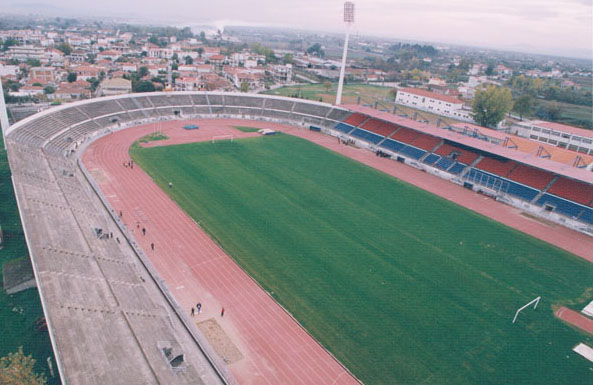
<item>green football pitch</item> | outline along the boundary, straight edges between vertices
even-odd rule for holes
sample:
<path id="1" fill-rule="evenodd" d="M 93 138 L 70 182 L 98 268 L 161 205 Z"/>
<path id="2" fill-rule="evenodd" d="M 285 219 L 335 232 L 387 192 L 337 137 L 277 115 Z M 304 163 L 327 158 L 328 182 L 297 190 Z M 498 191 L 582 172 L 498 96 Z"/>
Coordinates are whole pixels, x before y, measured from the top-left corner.
<path id="1" fill-rule="evenodd" d="M 283 134 L 273 137 L 262 137 L 214 143 L 202 143 L 152 148 L 131 147 L 132 157 L 164 188 L 170 180 L 177 188 L 164 190 L 218 242 L 223 248 L 312 334 L 365 384 L 593 384 L 592 364 L 570 350 L 579 342 L 593 340 L 555 319 L 552 308 L 563 304 L 578 310 L 592 297 L 593 272 L 591 264 L 563 251 L 307 141 Z M 511 323 L 516 309 L 538 296 L 543 297 L 537 309 L 522 312 L 516 324 Z"/>

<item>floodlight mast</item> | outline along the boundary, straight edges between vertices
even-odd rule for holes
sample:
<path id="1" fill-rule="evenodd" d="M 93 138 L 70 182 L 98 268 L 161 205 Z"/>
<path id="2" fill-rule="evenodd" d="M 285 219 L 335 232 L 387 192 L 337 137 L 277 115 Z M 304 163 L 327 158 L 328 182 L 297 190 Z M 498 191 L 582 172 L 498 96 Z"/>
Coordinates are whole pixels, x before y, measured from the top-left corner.
<path id="1" fill-rule="evenodd" d="M 338 88 L 336 100 L 336 105 L 341 104 L 342 93 L 346 62 L 349 39 L 350 29 L 351 26 L 354 22 L 354 3 L 349 1 L 344 3 L 344 21 L 346 25 L 346 35 L 345 40 L 342 60 L 340 72 Z"/>
<path id="2" fill-rule="evenodd" d="M 9 127 L 9 122 L 8 117 L 4 96 L 2 83 L 0 80 L 0 127 L 5 149 L 6 149 L 6 139 L 5 134 Z"/>

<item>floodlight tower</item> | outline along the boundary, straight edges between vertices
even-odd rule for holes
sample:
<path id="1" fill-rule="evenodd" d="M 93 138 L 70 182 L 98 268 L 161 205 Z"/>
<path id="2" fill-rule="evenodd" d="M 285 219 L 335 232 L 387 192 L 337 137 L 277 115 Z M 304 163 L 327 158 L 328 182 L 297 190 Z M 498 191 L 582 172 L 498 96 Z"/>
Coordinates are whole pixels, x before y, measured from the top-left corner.
<path id="1" fill-rule="evenodd" d="M 5 134 L 8 129 L 9 125 L 8 116 L 6 108 L 4 96 L 3 92 L 3 88 L 1 80 L 0 81 L 0 127 L 3 139 L 5 149 L 6 147 L 6 139 Z"/>
<path id="2" fill-rule="evenodd" d="M 340 72 L 338 88 L 336 100 L 336 105 L 340 105 L 341 101 L 345 71 L 347 53 L 349 40 L 350 28 L 354 21 L 354 3 L 347 0 L 344 4 L 344 21 L 346 25 L 346 35 L 345 40 L 342 60 Z"/>

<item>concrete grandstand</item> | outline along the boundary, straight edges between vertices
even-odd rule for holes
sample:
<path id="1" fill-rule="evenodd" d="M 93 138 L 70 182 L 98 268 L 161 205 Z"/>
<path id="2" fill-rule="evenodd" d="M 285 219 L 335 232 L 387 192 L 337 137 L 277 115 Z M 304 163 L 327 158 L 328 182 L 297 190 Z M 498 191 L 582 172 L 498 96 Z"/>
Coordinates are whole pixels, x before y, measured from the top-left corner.
<path id="1" fill-rule="evenodd" d="M 107 383 L 112 384 L 178 383 L 231 384 L 236 383 L 195 326 L 190 322 L 157 272 L 124 225 L 120 214 L 112 208 L 79 158 L 86 147 L 95 140 L 118 130 L 160 120 L 203 118 L 235 118 L 283 123 L 333 135 L 374 151 L 383 151 L 398 161 L 485 194 L 541 217 L 593 236 L 593 174 L 585 169 L 593 159 L 560 149 L 535 146 L 505 138 L 490 138 L 475 131 L 438 128 L 360 106 L 338 107 L 323 103 L 271 96 L 227 93 L 174 92 L 121 95 L 84 101 L 53 108 L 16 123 L 5 133 L 15 189 L 36 278 L 63 384 Z"/>

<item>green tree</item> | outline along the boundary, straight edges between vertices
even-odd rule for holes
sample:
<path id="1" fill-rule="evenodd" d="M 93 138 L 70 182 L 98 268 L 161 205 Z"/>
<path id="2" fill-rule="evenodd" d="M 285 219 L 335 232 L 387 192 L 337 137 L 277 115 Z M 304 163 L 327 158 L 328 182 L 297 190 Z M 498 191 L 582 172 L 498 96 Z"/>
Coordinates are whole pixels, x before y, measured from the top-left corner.
<path id="1" fill-rule="evenodd" d="M 198 53 L 200 58 L 201 58 L 203 53 L 204 53 L 204 49 L 203 47 L 199 47 L 197 50 Z"/>
<path id="2" fill-rule="evenodd" d="M 487 67 L 486 71 L 485 69 L 485 73 L 487 76 L 491 76 L 495 74 L 494 66 L 493 64 L 489 64 Z"/>
<path id="3" fill-rule="evenodd" d="M 325 53 L 320 43 L 315 43 L 307 49 L 307 53 L 313 55 L 315 54 L 320 57 L 324 57 Z"/>
<path id="4" fill-rule="evenodd" d="M 397 97 L 398 90 L 397 88 L 393 88 L 389 90 L 389 94 L 393 99 L 395 101 Z"/>
<path id="5" fill-rule="evenodd" d="M 331 82 L 327 81 L 326 80 L 323 84 L 324 89 L 325 87 L 326 92 L 329 92 L 331 90 L 332 86 Z"/>
<path id="6" fill-rule="evenodd" d="M 48 95 L 49 94 L 53 94 L 55 91 L 54 87 L 50 86 L 46 86 L 43 90 L 44 94 Z"/>
<path id="7" fill-rule="evenodd" d="M 513 110 L 514 112 L 518 113 L 522 121 L 524 115 L 525 116 L 529 114 L 530 114 L 532 107 L 532 98 L 529 94 L 525 94 L 516 99 L 514 103 Z"/>
<path id="8" fill-rule="evenodd" d="M 158 38 L 156 36 L 152 36 L 148 39 L 148 43 L 149 42 L 155 45 L 160 46 L 160 42 Z"/>
<path id="9" fill-rule="evenodd" d="M 143 78 L 144 76 L 148 75 L 149 71 L 147 67 L 145 66 L 143 66 L 139 68 L 138 72 L 138 76 L 139 78 Z"/>
<path id="10" fill-rule="evenodd" d="M 474 115 L 474 120 L 479 124 L 486 127 L 496 127 L 499 122 L 503 120 L 505 115 L 512 109 L 513 105 L 512 95 L 509 89 L 495 86 L 488 86 L 486 89 L 482 88 L 476 92 L 473 103 L 472 108 Z"/>
<path id="11" fill-rule="evenodd" d="M 186 56 L 184 59 L 186 65 L 190 65 L 193 64 L 193 60 L 191 56 Z"/>
<path id="12" fill-rule="evenodd" d="M 286 54 L 285 55 L 283 59 L 284 63 L 285 64 L 294 64 L 294 58 L 292 54 L 288 53 Z"/>
<path id="13" fill-rule="evenodd" d="M 36 59 L 28 59 L 27 62 L 28 65 L 32 67 L 40 67 L 41 65 L 41 64 L 40 60 Z"/>
<path id="14" fill-rule="evenodd" d="M 67 81 L 71 83 L 76 81 L 77 79 L 77 73 L 75 72 L 70 72 L 67 77 Z"/>
<path id="15" fill-rule="evenodd" d="M 14 39 L 10 38 L 7 38 L 2 44 L 2 51 L 7 51 L 9 47 L 18 45 L 18 41 Z"/>
<path id="16" fill-rule="evenodd" d="M 249 91 L 249 83 L 247 82 L 242 82 L 240 86 L 240 92 L 242 92 L 244 93 Z"/>
<path id="17" fill-rule="evenodd" d="M 139 81 L 136 86 L 136 88 L 133 92 L 154 92 L 155 88 L 154 84 L 150 81 Z"/>
<path id="18" fill-rule="evenodd" d="M 38 374 L 33 371 L 36 360 L 31 357 L 31 355 L 25 356 L 21 345 L 16 353 L 9 353 L 7 356 L 0 359 L 0 384 L 7 385 L 44 385 L 48 383 L 43 373 Z"/>
<path id="19" fill-rule="evenodd" d="M 60 50 L 62 52 L 66 55 L 70 55 L 72 51 L 72 50 L 71 46 L 69 44 L 65 42 L 63 42 L 56 46 L 56 49 Z"/>

